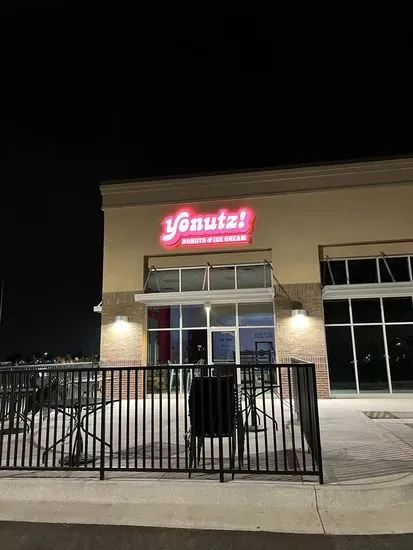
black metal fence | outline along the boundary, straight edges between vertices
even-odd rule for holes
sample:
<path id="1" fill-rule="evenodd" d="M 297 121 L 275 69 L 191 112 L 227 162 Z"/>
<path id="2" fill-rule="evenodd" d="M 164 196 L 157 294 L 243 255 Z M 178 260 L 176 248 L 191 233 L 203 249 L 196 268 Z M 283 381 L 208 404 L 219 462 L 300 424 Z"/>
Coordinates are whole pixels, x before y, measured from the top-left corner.
<path id="1" fill-rule="evenodd" d="M 270 475 L 275 476 L 316 476 L 323 481 L 314 365 L 195 365 L 163 367 L 104 367 L 97 365 L 71 365 L 0 368 L 0 470 L 74 470 L 99 472 L 102 480 L 108 471 L 137 471 L 193 475 L 198 474 L 215 475 L 223 482 L 226 476 Z"/>
<path id="2" fill-rule="evenodd" d="M 317 395 L 316 370 L 314 365 L 298 359 L 292 359 L 292 363 L 298 368 L 293 368 L 293 389 L 295 409 L 301 430 L 301 436 L 307 444 L 315 467 L 319 472 L 320 483 L 323 483 L 323 475 L 322 456 Z"/>

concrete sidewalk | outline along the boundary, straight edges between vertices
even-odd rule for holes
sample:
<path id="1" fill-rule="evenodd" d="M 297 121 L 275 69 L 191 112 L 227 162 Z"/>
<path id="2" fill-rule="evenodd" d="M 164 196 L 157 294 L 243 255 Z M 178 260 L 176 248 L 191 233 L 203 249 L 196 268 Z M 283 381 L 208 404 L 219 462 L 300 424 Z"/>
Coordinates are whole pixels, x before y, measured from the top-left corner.
<path id="1" fill-rule="evenodd" d="M 335 399 L 319 401 L 320 422 L 325 479 L 326 483 L 351 484 L 377 483 L 393 479 L 401 479 L 413 472 L 413 398 L 393 398 L 359 399 Z"/>

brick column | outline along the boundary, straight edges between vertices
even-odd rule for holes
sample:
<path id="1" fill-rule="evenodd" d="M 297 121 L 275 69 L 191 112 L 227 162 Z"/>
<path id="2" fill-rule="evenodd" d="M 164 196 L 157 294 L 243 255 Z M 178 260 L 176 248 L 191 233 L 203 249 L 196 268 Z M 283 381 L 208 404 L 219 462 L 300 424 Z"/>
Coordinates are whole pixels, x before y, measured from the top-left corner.
<path id="1" fill-rule="evenodd" d="M 286 291 L 292 299 L 301 302 L 308 315 L 305 326 L 295 328 L 291 312 L 291 301 L 283 297 L 281 289 L 276 288 L 275 308 L 276 320 L 276 355 L 278 363 L 290 363 L 292 356 L 315 364 L 318 398 L 329 398 L 329 381 L 322 297 L 321 284 L 313 283 L 303 284 L 283 285 Z M 282 374 L 286 392 L 288 392 L 286 373 Z"/>
<path id="2" fill-rule="evenodd" d="M 138 370 L 132 368 L 127 371 L 126 367 L 139 367 L 146 364 L 146 305 L 134 301 L 135 292 L 120 292 L 103 294 L 102 307 L 100 361 L 102 367 L 116 367 L 112 370 L 108 370 L 106 375 L 107 391 L 107 396 L 113 395 L 113 399 L 127 398 L 129 389 L 129 398 L 134 400 L 137 394 L 140 399 L 143 395 L 143 373 L 140 375 Z M 115 317 L 119 315 L 128 317 L 127 322 L 117 322 Z"/>
<path id="3" fill-rule="evenodd" d="M 134 365 L 129 361 L 123 362 L 119 361 L 114 366 L 113 362 L 101 362 L 101 367 L 108 367 L 106 370 L 106 398 L 113 398 L 115 401 L 123 399 L 140 399 L 143 397 L 144 387 L 144 372 L 142 369 L 142 365 Z"/>

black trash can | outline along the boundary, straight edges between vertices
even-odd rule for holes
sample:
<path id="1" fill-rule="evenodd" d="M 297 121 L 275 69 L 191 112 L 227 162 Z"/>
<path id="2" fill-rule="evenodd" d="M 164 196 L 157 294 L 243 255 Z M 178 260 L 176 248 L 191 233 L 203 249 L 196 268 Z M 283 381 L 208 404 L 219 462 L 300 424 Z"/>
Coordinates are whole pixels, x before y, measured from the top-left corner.
<path id="1" fill-rule="evenodd" d="M 189 469 L 198 469 L 200 464 L 202 449 L 205 444 L 205 439 L 220 438 L 219 453 L 219 466 L 221 479 L 223 482 L 223 451 L 222 438 L 228 438 L 230 450 L 230 469 L 234 468 L 237 438 L 239 440 L 242 427 L 242 418 L 240 422 L 237 404 L 237 391 L 234 373 L 222 371 L 224 375 L 194 377 L 190 388 L 188 407 L 190 421 L 189 446 Z M 214 465 L 207 469 L 204 462 L 202 470 L 216 470 Z M 240 450 L 244 446 L 240 444 Z"/>

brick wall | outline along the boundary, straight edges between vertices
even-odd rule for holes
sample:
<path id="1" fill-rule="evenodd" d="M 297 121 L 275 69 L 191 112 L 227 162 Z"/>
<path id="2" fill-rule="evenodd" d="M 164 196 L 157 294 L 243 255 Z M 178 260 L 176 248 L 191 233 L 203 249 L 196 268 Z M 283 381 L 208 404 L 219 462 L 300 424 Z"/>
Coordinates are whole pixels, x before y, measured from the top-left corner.
<path id="1" fill-rule="evenodd" d="M 116 401 L 127 398 L 132 399 L 139 399 L 143 397 L 144 383 L 144 373 L 141 365 L 134 365 L 129 361 L 124 362 L 120 361 L 117 362 L 110 361 L 106 362 L 101 362 L 101 366 L 105 367 L 109 367 L 105 372 L 105 384 L 106 390 L 105 394 L 108 399 L 112 399 Z M 133 367 L 140 367 L 139 369 Z"/>
<path id="2" fill-rule="evenodd" d="M 135 302 L 133 292 L 104 293 L 102 300 L 101 341 L 100 356 L 102 366 L 115 367 L 134 367 L 146 365 L 146 308 L 144 304 Z M 112 390 L 115 400 L 128 395 L 127 389 L 129 386 L 129 395 L 133 400 L 138 390 L 138 398 L 143 396 L 143 375 L 139 375 L 137 370 L 131 369 L 128 375 L 126 370 L 121 373 L 120 369 L 115 369 L 112 377 L 109 371 L 107 378 L 107 396 L 111 395 Z M 125 323 L 116 323 L 115 319 L 117 315 L 127 316 L 129 320 Z M 113 384 L 113 390 L 110 389 Z"/>
<path id="3" fill-rule="evenodd" d="M 316 283 L 282 285 L 293 300 L 300 301 L 308 314 L 305 325 L 297 328 L 291 315 L 291 301 L 282 296 L 282 289 L 276 288 L 275 310 L 276 314 L 276 351 L 278 363 L 289 363 L 292 356 L 316 364 L 317 388 L 319 398 L 329 398 L 329 386 L 328 369 L 324 322 L 321 286 Z"/>
<path id="4" fill-rule="evenodd" d="M 276 288 L 277 296 L 275 300 L 276 322 L 276 358 L 278 363 L 289 363 L 292 356 L 316 364 L 318 394 L 320 398 L 329 398 L 329 382 L 322 300 L 321 285 L 314 283 L 302 284 L 284 285 L 285 289 L 293 300 L 301 301 L 309 316 L 305 327 L 295 328 L 291 312 L 291 301 L 284 297 L 280 289 Z M 101 359 L 102 365 L 115 366 L 137 366 L 146 364 L 146 305 L 134 302 L 134 292 L 120 292 L 103 294 L 102 307 Z M 122 381 L 114 382 L 114 391 L 120 391 L 120 395 L 126 396 L 126 377 L 122 376 Z M 128 322 L 123 326 L 117 326 L 114 319 L 118 315 L 124 315 L 128 316 Z M 135 395 L 135 382 L 138 386 L 140 398 L 143 388 L 143 381 L 139 378 L 131 384 L 133 395 Z"/>

